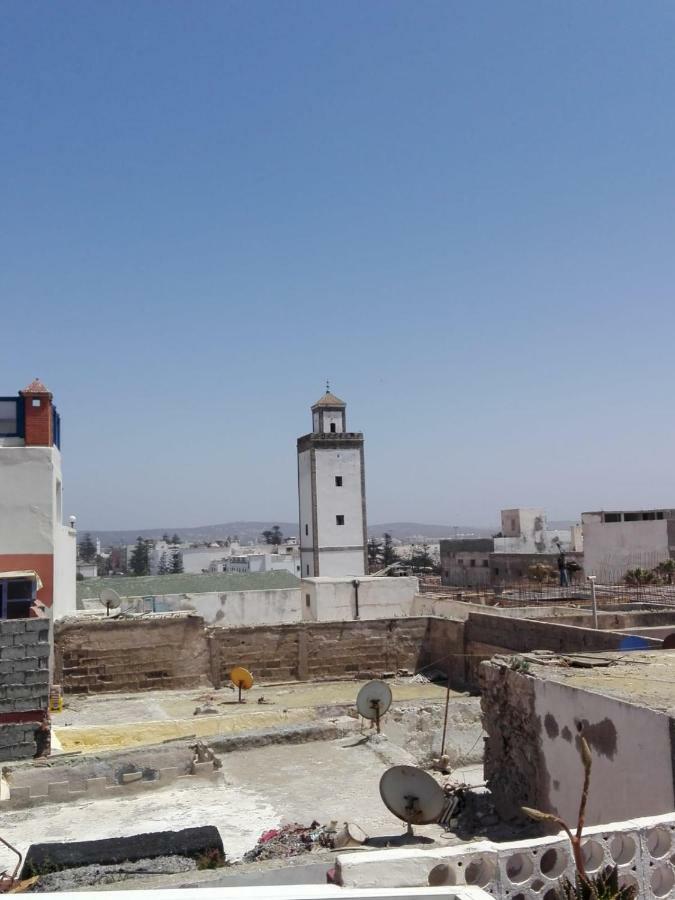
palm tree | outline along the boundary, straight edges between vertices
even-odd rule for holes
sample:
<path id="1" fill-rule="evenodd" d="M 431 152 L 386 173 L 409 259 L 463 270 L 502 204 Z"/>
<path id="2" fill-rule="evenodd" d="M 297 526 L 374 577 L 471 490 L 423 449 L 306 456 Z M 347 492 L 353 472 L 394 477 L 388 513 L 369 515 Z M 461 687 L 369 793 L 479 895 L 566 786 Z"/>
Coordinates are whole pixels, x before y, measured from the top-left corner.
<path id="1" fill-rule="evenodd" d="M 650 570 L 638 567 L 625 572 L 624 581 L 627 585 L 637 587 L 652 584 L 656 581 L 656 576 L 654 572 Z"/>
<path id="2" fill-rule="evenodd" d="M 672 586 L 675 573 L 675 559 L 668 559 L 661 562 L 655 567 L 653 571 L 656 576 L 667 584 Z"/>

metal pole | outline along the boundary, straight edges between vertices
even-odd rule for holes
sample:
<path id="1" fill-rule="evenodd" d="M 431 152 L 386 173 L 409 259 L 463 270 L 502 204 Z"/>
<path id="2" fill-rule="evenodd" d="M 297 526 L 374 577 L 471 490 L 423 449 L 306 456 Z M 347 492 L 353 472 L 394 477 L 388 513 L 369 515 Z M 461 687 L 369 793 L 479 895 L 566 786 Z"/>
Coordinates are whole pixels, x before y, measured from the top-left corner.
<path id="1" fill-rule="evenodd" d="M 355 619 L 360 619 L 359 612 L 359 587 L 360 583 L 358 579 L 354 579 L 352 583 L 354 587 L 355 593 Z"/>
<path id="2" fill-rule="evenodd" d="M 450 693 L 450 680 L 449 675 L 446 670 L 447 683 L 446 690 L 446 696 L 443 728 L 441 745 L 439 757 L 439 761 L 440 763 L 445 754 L 445 747 L 447 727 Z M 447 661 L 449 665 L 449 657 Z"/>
<path id="3" fill-rule="evenodd" d="M 595 576 L 589 576 L 588 579 L 591 584 L 591 598 L 592 606 L 593 622 L 593 626 L 596 630 L 599 627 L 598 622 L 598 613 L 597 604 L 596 589 Z"/>

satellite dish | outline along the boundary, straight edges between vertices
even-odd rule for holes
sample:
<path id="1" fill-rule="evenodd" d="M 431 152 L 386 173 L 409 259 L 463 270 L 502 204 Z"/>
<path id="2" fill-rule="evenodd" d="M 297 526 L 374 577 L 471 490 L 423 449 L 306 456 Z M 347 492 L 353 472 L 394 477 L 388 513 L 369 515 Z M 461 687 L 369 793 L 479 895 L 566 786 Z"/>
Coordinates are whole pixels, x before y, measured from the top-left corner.
<path id="1" fill-rule="evenodd" d="M 242 696 L 242 690 L 248 690 L 253 686 L 254 680 L 252 675 L 246 668 L 239 666 L 235 666 L 230 672 L 230 680 L 238 689 L 238 701 L 243 703 Z"/>
<path id="2" fill-rule="evenodd" d="M 108 616 L 111 608 L 118 608 L 121 604 L 121 597 L 113 588 L 104 588 L 101 592 L 100 597 L 100 601 L 106 608 L 106 616 Z"/>
<path id="3" fill-rule="evenodd" d="M 378 680 L 373 680 L 362 686 L 357 696 L 356 704 L 359 714 L 364 718 L 371 720 L 375 720 L 378 734 L 380 732 L 380 721 L 382 716 L 386 713 L 390 706 L 392 701 L 392 693 L 390 688 L 385 682 Z"/>
<path id="4" fill-rule="evenodd" d="M 382 776 L 379 787 L 381 797 L 387 809 L 400 819 L 407 823 L 407 835 L 413 835 L 412 824 L 428 824 L 438 821 L 445 804 L 445 793 L 433 777 L 423 770 L 412 766 L 398 765 L 387 770 Z"/>

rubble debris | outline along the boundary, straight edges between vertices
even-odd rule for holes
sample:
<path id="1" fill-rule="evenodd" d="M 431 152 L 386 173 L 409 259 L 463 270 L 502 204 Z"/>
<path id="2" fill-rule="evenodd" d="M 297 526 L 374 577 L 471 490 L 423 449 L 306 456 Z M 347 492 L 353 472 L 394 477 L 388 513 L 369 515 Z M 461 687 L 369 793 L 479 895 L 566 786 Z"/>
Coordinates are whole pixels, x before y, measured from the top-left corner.
<path id="1" fill-rule="evenodd" d="M 176 856 L 141 860 L 120 864 L 100 865 L 96 864 L 68 869 L 60 872 L 53 872 L 40 876 L 35 876 L 32 880 L 37 882 L 33 892 L 41 893 L 45 892 L 70 891 L 88 887 L 94 888 L 99 885 L 118 883 L 139 878 L 140 876 L 167 875 L 197 870 L 197 861 L 188 857 Z"/>
<path id="2" fill-rule="evenodd" d="M 214 770 L 220 769 L 222 767 L 222 763 L 211 748 L 202 741 L 196 741 L 196 743 L 188 746 L 193 751 L 194 755 L 192 762 L 194 769 L 194 764 L 197 763 L 212 762 Z"/>
<path id="3" fill-rule="evenodd" d="M 193 715 L 218 715 L 219 711 L 216 707 L 207 705 L 202 706 L 198 706 L 194 709 Z"/>
<path id="4" fill-rule="evenodd" d="M 313 850 L 317 847 L 333 848 L 336 835 L 336 823 L 332 822 L 327 826 L 320 825 L 317 821 L 313 821 L 309 826 L 293 823 L 263 833 L 254 848 L 244 854 L 243 861 L 248 862 L 297 856 Z"/>

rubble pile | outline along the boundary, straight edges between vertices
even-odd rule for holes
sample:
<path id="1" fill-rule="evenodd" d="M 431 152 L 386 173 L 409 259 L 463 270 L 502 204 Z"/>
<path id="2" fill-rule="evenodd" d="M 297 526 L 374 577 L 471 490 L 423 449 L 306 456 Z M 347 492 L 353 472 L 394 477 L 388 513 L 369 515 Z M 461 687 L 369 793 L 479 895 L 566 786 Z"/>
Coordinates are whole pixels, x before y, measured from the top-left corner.
<path id="1" fill-rule="evenodd" d="M 336 831 L 334 824 L 323 826 L 314 820 L 308 827 L 297 823 L 288 824 L 278 829 L 272 829 L 262 834 L 255 847 L 244 855 L 243 861 L 248 862 L 297 856 L 306 852 L 310 852 L 316 847 L 333 848 Z"/>

